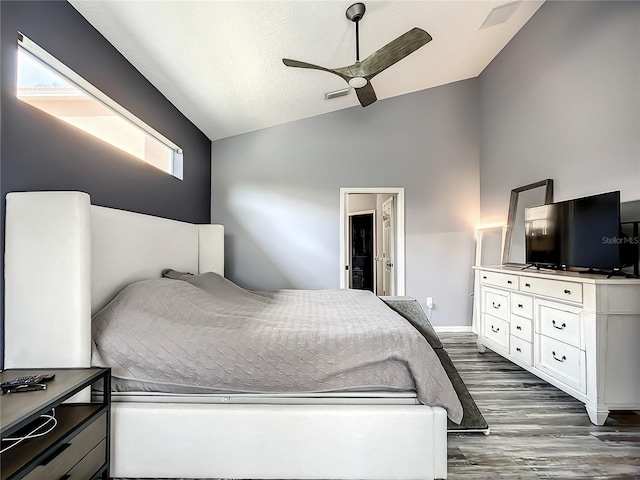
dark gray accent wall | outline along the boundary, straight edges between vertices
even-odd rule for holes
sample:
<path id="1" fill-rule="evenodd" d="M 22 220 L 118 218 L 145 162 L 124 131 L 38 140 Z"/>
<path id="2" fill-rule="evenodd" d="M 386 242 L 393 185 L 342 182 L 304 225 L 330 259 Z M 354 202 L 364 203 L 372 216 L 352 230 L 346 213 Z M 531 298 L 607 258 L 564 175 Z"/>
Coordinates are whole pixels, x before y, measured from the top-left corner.
<path id="1" fill-rule="evenodd" d="M 186 118 L 160 93 L 102 36 L 66 1 L 1 1 L 1 48 L 0 85 L 2 107 L 1 182 L 2 198 L 9 191 L 42 190 L 81 190 L 90 194 L 95 204 L 192 222 L 208 222 L 210 217 L 210 140 Z M 184 149 L 184 180 L 177 179 L 106 144 L 27 104 L 16 99 L 16 55 L 18 30 L 27 36 L 99 89 Z"/>
<path id="2" fill-rule="evenodd" d="M 484 71 L 480 76 L 480 166 L 481 218 L 484 223 L 506 222 L 510 189 L 547 178 L 553 179 L 555 199 L 562 200 L 620 189 L 623 202 L 640 199 L 640 2 L 592 1 L 547 1 Z"/>
<path id="3" fill-rule="evenodd" d="M 424 304 L 430 295 L 436 304 L 431 316 L 434 325 L 469 325 L 471 317 L 472 266 L 474 249 L 474 231 L 479 215 L 478 81 L 473 79 L 377 102 L 363 110 L 360 106 L 212 142 L 212 221 L 226 225 L 226 276 L 245 287 L 260 289 L 283 288 L 339 288 L 340 278 L 340 187 L 404 187 L 406 200 L 406 292 Z"/>
<path id="4" fill-rule="evenodd" d="M 66 1 L 0 1 L 0 103 L 1 107 L 0 160 L 1 224 L 4 225 L 5 194 L 12 191 L 53 190 L 77 190 L 89 193 L 94 204 L 197 223 L 208 223 L 210 218 L 211 141 L 186 118 L 162 95 Z M 179 180 L 104 143 L 16 99 L 17 31 L 24 34 L 142 120 L 184 149 L 184 180 Z M 4 252 L 4 235 L 2 235 L 0 249 Z"/>

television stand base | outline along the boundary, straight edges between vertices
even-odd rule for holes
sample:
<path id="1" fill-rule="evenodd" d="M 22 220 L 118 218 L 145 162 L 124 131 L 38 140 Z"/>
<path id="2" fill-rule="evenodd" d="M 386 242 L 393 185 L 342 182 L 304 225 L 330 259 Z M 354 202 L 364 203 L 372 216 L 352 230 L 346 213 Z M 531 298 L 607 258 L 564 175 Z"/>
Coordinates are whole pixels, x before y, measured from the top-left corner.
<path id="1" fill-rule="evenodd" d="M 632 274 L 628 274 L 622 271 L 617 269 L 611 270 L 599 270 L 590 268 L 587 270 L 580 271 L 577 273 L 584 274 L 590 274 L 607 275 L 607 279 L 614 277 L 632 278 L 636 278 Z"/>
<path id="2" fill-rule="evenodd" d="M 550 272 L 565 271 L 568 269 L 564 266 L 561 266 L 543 265 L 532 263 L 534 264 L 529 264 L 520 268 L 520 270 L 526 270 L 531 268 L 535 268 L 537 271 L 544 272 Z"/>

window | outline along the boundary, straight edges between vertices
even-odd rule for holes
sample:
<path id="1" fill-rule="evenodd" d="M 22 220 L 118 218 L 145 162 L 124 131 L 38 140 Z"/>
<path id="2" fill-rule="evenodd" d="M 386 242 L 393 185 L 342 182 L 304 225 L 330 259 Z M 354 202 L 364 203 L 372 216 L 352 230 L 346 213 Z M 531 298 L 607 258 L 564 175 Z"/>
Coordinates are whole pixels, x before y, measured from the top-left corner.
<path id="1" fill-rule="evenodd" d="M 19 32 L 18 39 L 17 98 L 103 141 L 180 179 L 183 178 L 182 149 L 122 107 Z"/>

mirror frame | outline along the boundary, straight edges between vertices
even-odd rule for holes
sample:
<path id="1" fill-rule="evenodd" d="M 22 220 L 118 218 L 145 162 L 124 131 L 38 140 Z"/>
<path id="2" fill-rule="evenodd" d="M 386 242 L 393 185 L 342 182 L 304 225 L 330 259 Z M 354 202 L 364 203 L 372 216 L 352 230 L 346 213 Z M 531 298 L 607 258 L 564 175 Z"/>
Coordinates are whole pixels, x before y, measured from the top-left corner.
<path id="1" fill-rule="evenodd" d="M 509 260 L 513 238 L 513 233 L 518 210 L 519 193 L 541 187 L 545 187 L 545 191 L 544 204 L 549 204 L 553 202 L 553 179 L 546 179 L 541 181 L 512 189 L 511 192 L 506 230 L 504 241 L 504 246 L 502 260 L 502 265 L 521 266 L 526 265 L 526 263 L 513 262 Z"/>

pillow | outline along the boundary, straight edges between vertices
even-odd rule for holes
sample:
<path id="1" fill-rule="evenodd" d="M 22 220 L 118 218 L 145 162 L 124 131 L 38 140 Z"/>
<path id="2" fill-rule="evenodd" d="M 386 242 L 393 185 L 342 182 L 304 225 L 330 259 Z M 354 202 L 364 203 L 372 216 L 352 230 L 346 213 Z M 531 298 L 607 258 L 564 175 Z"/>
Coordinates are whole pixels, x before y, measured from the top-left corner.
<path id="1" fill-rule="evenodd" d="M 162 272 L 162 276 L 163 278 L 176 279 L 176 280 L 183 276 L 188 275 L 192 275 L 191 273 L 181 272 L 176 271 L 171 269 L 164 269 Z"/>

